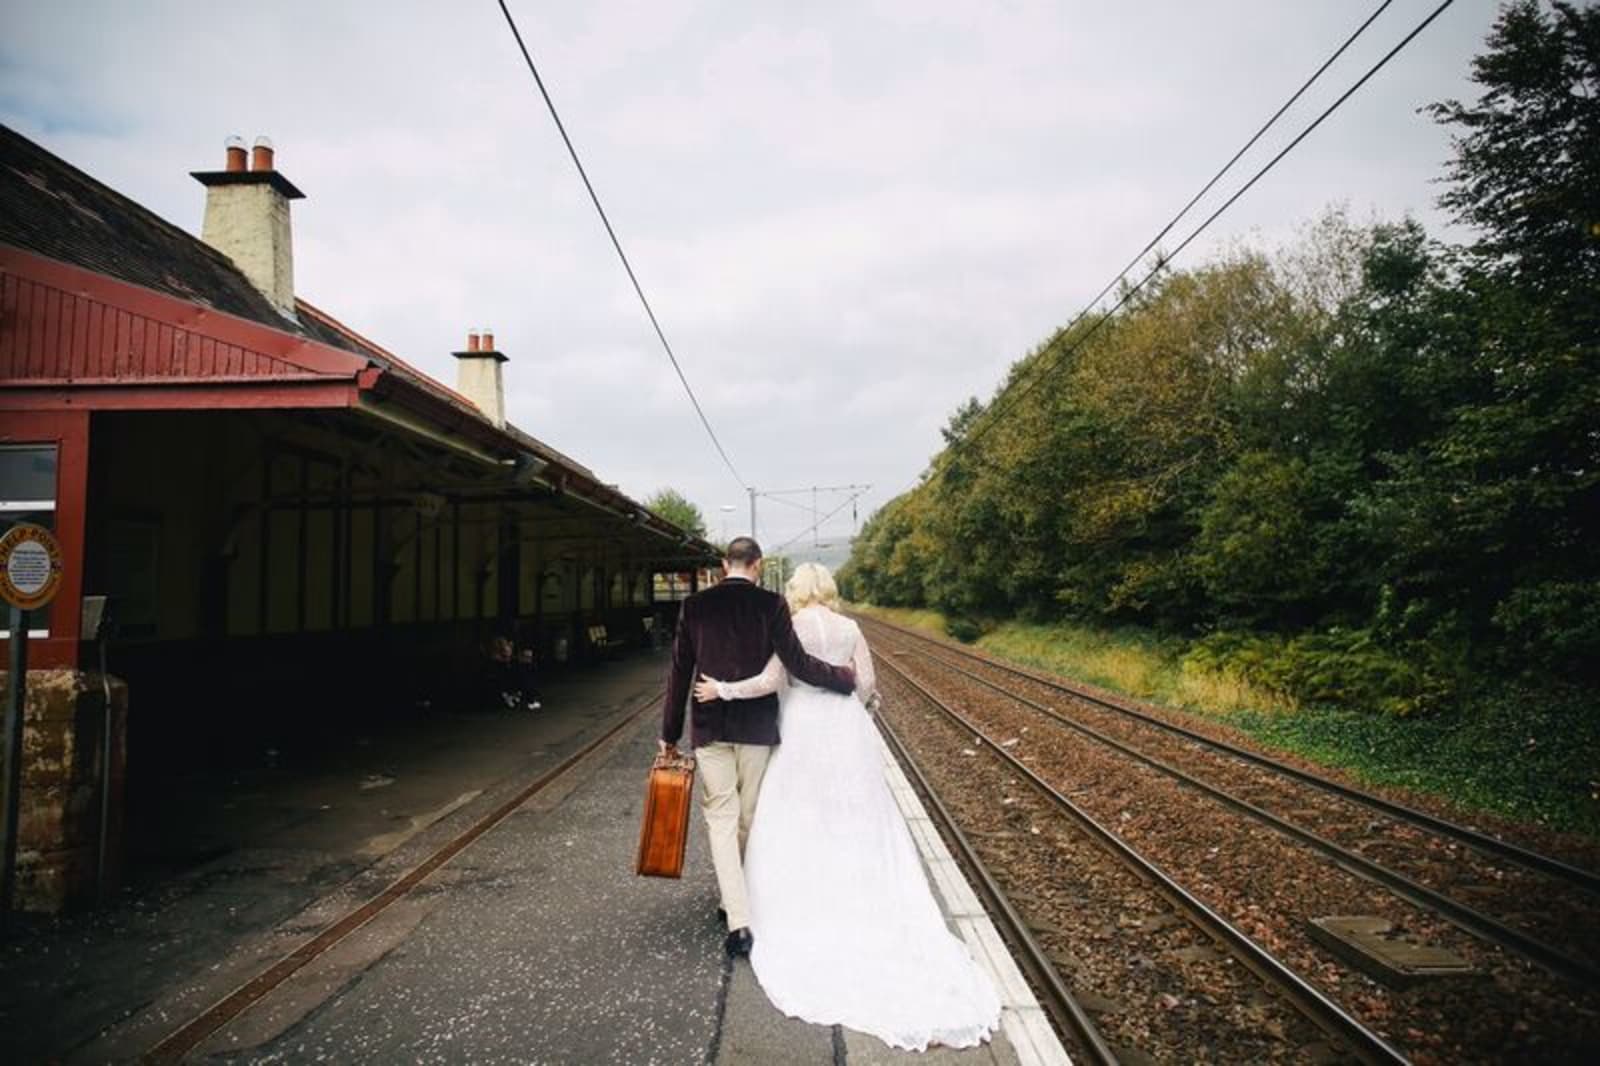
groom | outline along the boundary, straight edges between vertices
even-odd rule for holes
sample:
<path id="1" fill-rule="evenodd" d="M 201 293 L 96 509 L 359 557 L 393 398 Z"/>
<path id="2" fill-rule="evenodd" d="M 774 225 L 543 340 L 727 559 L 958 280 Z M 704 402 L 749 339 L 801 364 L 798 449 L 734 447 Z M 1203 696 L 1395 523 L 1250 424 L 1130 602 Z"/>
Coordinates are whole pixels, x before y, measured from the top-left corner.
<path id="1" fill-rule="evenodd" d="M 762 551 L 754 539 L 740 536 L 729 543 L 723 565 L 725 580 L 688 598 L 683 602 L 672 654 L 660 746 L 664 752 L 674 749 L 681 735 L 688 694 L 699 673 L 731 681 L 759 674 L 775 652 L 792 677 L 845 694 L 854 691 L 855 677 L 851 668 L 832 666 L 807 654 L 796 636 L 784 598 L 759 587 Z M 730 955 L 748 955 L 752 944 L 742 854 L 768 758 L 778 741 L 778 698 L 771 694 L 753 699 L 696 703 L 693 709 L 691 735 L 702 786 L 702 805 L 727 928 L 726 949 Z"/>

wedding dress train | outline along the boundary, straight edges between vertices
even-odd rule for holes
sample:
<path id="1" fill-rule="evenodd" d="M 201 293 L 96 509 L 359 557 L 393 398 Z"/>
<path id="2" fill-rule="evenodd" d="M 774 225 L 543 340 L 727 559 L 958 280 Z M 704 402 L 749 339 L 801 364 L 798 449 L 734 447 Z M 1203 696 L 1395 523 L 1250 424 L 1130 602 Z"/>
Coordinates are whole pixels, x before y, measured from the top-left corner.
<path id="1" fill-rule="evenodd" d="M 858 680 L 857 696 L 844 696 L 787 680 L 775 657 L 759 677 L 720 685 L 726 698 L 745 698 L 782 689 L 780 742 L 767 768 L 744 856 L 754 938 L 751 966 L 769 998 L 783 1013 L 819 1024 L 837 1024 L 873 1035 L 900 1049 L 922 1050 L 934 1044 L 969 1048 L 987 1039 L 999 1022 L 1000 1004 L 992 982 L 944 922 L 908 828 L 884 777 L 879 738 L 863 702 L 872 694 L 875 681 L 870 653 L 856 623 L 822 606 L 812 606 L 794 614 L 794 629 L 809 653 L 835 665 L 853 664 Z"/>

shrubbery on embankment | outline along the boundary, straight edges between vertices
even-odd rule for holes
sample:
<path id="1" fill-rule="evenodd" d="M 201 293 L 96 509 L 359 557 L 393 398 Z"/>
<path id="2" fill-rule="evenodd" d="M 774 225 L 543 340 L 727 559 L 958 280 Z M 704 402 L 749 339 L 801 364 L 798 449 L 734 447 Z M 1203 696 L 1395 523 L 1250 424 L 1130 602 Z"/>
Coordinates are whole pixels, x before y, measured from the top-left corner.
<path id="1" fill-rule="evenodd" d="M 1266 746 L 1345 770 L 1364 783 L 1434 794 L 1461 806 L 1600 838 L 1600 721 L 1586 692 L 1573 688 L 1535 690 L 1509 680 L 1462 692 L 1450 713 L 1398 718 L 1352 707 L 1304 702 L 1282 692 L 1257 686 L 1217 663 L 1213 652 L 1198 650 L 1198 644 L 1137 629 L 1095 630 L 1080 625 L 1009 622 L 985 626 L 970 643 L 992 655 L 1156 704 L 1185 710 L 1232 726 Z M 944 637 L 955 636 L 944 618 L 932 610 L 886 608 L 857 604 L 853 609 Z"/>

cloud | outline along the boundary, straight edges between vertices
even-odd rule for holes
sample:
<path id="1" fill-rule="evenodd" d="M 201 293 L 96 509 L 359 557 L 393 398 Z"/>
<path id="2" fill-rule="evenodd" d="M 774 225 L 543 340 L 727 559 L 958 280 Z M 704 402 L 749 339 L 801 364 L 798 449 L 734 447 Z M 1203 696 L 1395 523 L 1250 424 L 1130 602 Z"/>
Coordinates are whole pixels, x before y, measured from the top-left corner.
<path id="1" fill-rule="evenodd" d="M 538 5 L 522 0 L 511 7 L 684 368 L 743 477 L 759 486 L 874 482 L 873 503 L 910 484 L 938 445 L 938 428 L 964 396 L 988 394 L 1010 364 L 1066 320 L 1359 20 L 1345 5 L 1004 3 L 972 6 L 893 0 L 787 5 L 645 2 Z M 186 172 L 216 165 L 227 133 L 272 135 L 284 170 L 310 197 L 295 205 L 296 277 L 302 294 L 447 382 L 468 327 L 491 325 L 507 353 L 511 418 L 638 495 L 672 484 L 711 514 L 747 499 L 711 448 L 654 338 L 495 6 L 421 3 L 224 5 L 178 0 L 130 5 L 108 1 L 13 6 L 0 47 L 0 119 L 187 229 L 198 230 L 203 196 Z M 1495 9 L 1481 0 L 1457 5 L 1232 212 L 1196 255 L 1248 233 L 1280 234 L 1339 199 L 1359 217 L 1415 212 L 1437 225 L 1430 182 L 1449 147 L 1416 106 L 1469 90 L 1462 78 Z M 1416 4 L 1397 4 L 1297 112 L 1302 122 L 1423 14 Z M 781 538 L 805 525 L 799 512 L 771 506 L 761 532 Z"/>

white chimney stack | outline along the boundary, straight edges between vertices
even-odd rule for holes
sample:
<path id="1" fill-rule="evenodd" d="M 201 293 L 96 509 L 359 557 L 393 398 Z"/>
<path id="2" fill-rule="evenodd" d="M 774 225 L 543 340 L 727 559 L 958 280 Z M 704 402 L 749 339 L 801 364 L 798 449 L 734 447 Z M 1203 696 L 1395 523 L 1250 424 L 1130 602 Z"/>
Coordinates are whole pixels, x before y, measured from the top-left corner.
<path id="1" fill-rule="evenodd" d="M 208 190 L 201 237 L 206 243 L 229 257 L 258 290 L 285 316 L 295 316 L 290 201 L 305 196 L 275 169 L 273 144 L 264 136 L 258 137 L 249 155 L 250 169 L 245 169 L 246 155 L 243 140 L 231 136 L 226 143 L 225 170 L 192 173 Z"/>
<path id="2" fill-rule="evenodd" d="M 494 348 L 494 333 L 489 329 L 469 331 L 465 350 L 452 353 L 458 361 L 457 391 L 475 404 L 488 420 L 498 428 L 504 428 L 506 422 L 504 404 L 503 365 L 509 358 Z"/>

